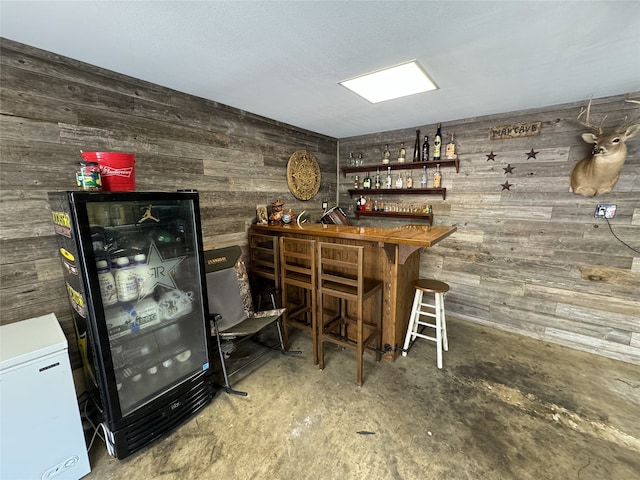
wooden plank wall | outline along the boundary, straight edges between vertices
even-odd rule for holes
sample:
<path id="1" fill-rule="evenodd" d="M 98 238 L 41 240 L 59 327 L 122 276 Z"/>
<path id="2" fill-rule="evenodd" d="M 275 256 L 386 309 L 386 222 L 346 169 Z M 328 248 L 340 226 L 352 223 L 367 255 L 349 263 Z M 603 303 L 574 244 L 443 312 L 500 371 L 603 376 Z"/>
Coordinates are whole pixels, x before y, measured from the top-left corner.
<path id="1" fill-rule="evenodd" d="M 181 188 L 196 188 L 200 191 L 205 248 L 245 243 L 247 228 L 255 220 L 255 205 L 270 203 L 279 197 L 296 212 L 305 210 L 315 219 L 321 215 L 321 199 L 335 199 L 337 140 L 126 76 L 1 38 L 0 168 L 1 260 L 0 287 L 1 323 L 7 323 L 51 312 L 57 315 L 69 339 L 74 367 L 80 366 L 46 194 L 50 191 L 75 189 L 74 174 L 80 151 L 122 151 L 136 153 L 136 189 L 147 191 L 174 191 Z M 321 167 L 322 181 L 320 193 L 310 202 L 298 202 L 289 192 L 286 181 L 286 165 L 291 154 L 299 149 L 307 149 L 315 155 Z"/>
<path id="2" fill-rule="evenodd" d="M 627 142 L 629 152 L 620 180 L 612 193 L 593 198 L 586 198 L 569 193 L 569 175 L 573 164 L 592 150 L 579 136 L 585 129 L 574 121 L 585 102 L 449 122 L 441 125 L 446 142 L 450 131 L 455 132 L 460 161 L 460 174 L 451 168 L 442 168 L 446 198 L 409 195 L 404 197 L 373 196 L 384 201 L 433 204 L 434 224 L 457 225 L 459 231 L 439 245 L 421 252 L 421 276 L 437 278 L 450 284 L 451 290 L 447 297 L 447 311 L 451 315 L 640 365 L 640 192 L 640 135 Z M 394 153 L 402 140 L 407 147 L 407 158 L 412 159 L 415 128 L 340 139 L 340 162 L 343 167 L 350 151 L 364 154 L 365 163 L 379 163 L 386 142 Z M 607 114 L 605 125 L 619 126 L 626 117 L 640 119 L 639 105 L 623 102 L 628 98 L 640 98 L 640 91 L 631 94 L 593 100 L 592 119 L 600 119 Z M 490 126 L 542 121 L 542 135 L 516 139 L 489 140 Z M 596 203 L 617 204 L 617 215 L 610 225 L 618 237 L 634 248 L 635 252 L 615 238 L 604 219 L 594 219 Z M 352 186 L 352 175 L 339 178 L 340 203 L 351 207 L 355 202 L 345 191 Z M 353 222 L 364 225 L 405 223 L 367 217 Z M 432 139 L 436 125 L 416 126 Z M 514 185 L 507 191 L 500 186 L 507 181 Z M 511 175 L 504 170 L 509 163 L 514 168 Z M 535 158 L 527 158 L 532 148 L 536 153 Z M 493 162 L 487 157 L 492 151 L 496 156 Z M 419 175 L 413 179 L 419 184 Z"/>

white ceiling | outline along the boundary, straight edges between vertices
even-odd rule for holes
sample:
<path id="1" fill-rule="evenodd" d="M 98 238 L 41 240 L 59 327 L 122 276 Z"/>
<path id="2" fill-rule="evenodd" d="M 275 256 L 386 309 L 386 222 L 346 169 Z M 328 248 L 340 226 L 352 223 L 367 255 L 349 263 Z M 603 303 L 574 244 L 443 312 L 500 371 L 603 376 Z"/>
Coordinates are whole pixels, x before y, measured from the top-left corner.
<path id="1" fill-rule="evenodd" d="M 3 37 L 323 134 L 339 138 L 583 100 L 640 90 L 640 1 L 630 1 L 308 1 L 0 1 L 0 33 Z M 440 89 L 373 105 L 338 85 L 337 81 L 417 58 Z"/>

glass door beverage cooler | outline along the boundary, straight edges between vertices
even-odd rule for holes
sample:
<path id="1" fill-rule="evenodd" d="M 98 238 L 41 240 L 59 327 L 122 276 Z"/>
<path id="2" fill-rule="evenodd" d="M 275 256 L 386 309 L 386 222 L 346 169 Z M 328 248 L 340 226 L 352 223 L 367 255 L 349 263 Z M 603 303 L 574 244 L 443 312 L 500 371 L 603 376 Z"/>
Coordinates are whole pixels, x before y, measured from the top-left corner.
<path id="1" fill-rule="evenodd" d="M 198 193 L 108 192 L 53 192 L 48 195 L 80 351 L 87 375 L 99 391 L 108 453 L 118 458 L 123 458 L 166 433 L 209 403 L 217 391 L 219 364 L 211 365 L 216 357 L 210 353 L 211 332 L 207 308 L 198 197 Z"/>

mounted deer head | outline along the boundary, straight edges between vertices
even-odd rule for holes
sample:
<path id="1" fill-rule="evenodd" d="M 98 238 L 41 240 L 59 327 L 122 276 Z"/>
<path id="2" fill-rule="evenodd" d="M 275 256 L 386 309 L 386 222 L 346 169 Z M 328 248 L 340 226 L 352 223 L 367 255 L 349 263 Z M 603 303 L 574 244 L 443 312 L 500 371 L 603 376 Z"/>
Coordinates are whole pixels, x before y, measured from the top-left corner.
<path id="1" fill-rule="evenodd" d="M 611 192 L 619 178 L 622 167 L 626 159 L 627 153 L 626 140 L 636 135 L 640 130 L 640 123 L 628 126 L 623 124 L 612 132 L 607 134 L 603 133 L 602 125 L 606 116 L 602 120 L 599 126 L 590 123 L 590 118 L 591 99 L 586 108 L 582 108 L 577 118 L 580 124 L 590 129 L 592 132 L 582 134 L 583 141 L 594 145 L 591 155 L 577 162 L 570 175 L 571 191 L 576 194 L 591 197 Z M 640 101 L 632 100 L 626 100 L 632 103 L 640 103 Z M 579 120 L 585 115 L 584 121 Z"/>

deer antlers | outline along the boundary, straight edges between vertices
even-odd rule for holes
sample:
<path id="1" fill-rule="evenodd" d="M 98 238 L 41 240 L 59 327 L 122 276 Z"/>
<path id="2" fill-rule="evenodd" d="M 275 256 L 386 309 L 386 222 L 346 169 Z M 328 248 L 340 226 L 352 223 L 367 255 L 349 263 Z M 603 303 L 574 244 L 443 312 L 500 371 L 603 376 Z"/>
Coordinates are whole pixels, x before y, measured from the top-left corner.
<path id="1" fill-rule="evenodd" d="M 607 115 L 604 116 L 598 125 L 591 123 L 590 118 L 590 111 L 591 107 L 592 99 L 590 99 L 586 107 L 582 107 L 577 117 L 578 123 L 595 132 L 600 136 L 603 132 L 603 124 L 607 117 Z M 626 116 L 625 118 L 625 123 L 616 129 L 616 131 L 624 131 L 627 125 L 626 122 Z M 640 100 L 626 99 L 625 102 L 630 103 L 640 104 Z M 579 120 L 584 114 L 585 118 L 584 121 Z"/>
<path id="2" fill-rule="evenodd" d="M 602 127 L 604 122 L 607 117 L 607 114 L 603 117 L 599 125 L 595 125 L 591 123 L 590 118 L 590 112 L 592 100 L 591 98 L 586 108 L 582 106 L 579 115 L 578 113 L 577 119 L 580 124 L 594 131 L 599 135 L 602 134 Z M 580 118 L 585 114 L 585 120 L 581 122 Z"/>

